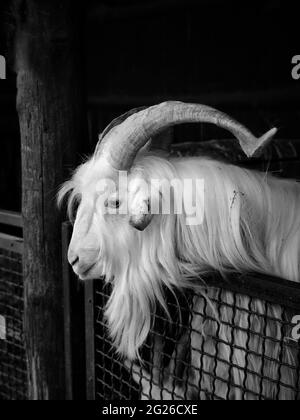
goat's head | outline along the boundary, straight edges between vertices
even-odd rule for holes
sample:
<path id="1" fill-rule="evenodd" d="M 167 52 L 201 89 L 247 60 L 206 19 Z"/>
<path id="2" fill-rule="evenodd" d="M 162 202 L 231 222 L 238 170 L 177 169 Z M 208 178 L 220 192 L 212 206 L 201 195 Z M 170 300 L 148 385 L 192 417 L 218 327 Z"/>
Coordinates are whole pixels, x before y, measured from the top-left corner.
<path id="1" fill-rule="evenodd" d="M 211 123 L 228 130 L 239 140 L 240 144 L 246 155 L 251 156 L 265 145 L 276 133 L 276 129 L 271 130 L 260 138 L 256 138 L 242 125 L 225 114 L 207 106 L 194 104 L 186 104 L 179 102 L 167 102 L 145 109 L 132 111 L 113 121 L 101 135 L 93 157 L 77 169 L 72 179 L 63 186 L 60 192 L 60 198 L 70 191 L 69 206 L 69 212 L 71 217 L 75 206 L 77 208 L 72 239 L 69 248 L 69 261 L 77 275 L 82 279 L 97 278 L 106 275 L 112 277 L 116 274 L 118 263 L 124 254 L 138 239 L 137 235 L 147 228 L 152 219 L 149 192 L 145 186 L 149 180 L 145 179 L 145 174 L 142 167 L 134 164 L 137 155 L 155 136 L 168 127 L 182 123 L 202 122 Z M 127 174 L 128 178 L 121 187 L 122 174 Z"/>

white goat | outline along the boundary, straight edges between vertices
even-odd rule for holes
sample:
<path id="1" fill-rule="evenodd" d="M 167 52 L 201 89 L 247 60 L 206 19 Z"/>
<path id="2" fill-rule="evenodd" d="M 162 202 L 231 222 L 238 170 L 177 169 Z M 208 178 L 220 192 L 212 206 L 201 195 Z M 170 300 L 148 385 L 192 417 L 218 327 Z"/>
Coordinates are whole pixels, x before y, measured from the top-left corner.
<path id="1" fill-rule="evenodd" d="M 113 122 L 103 134 L 92 158 L 79 167 L 70 181 L 63 186 L 59 194 L 59 201 L 69 192 L 69 213 L 72 217 L 74 206 L 78 207 L 68 257 L 75 273 L 82 279 L 93 279 L 105 276 L 106 282 L 112 282 L 113 290 L 105 311 L 110 336 L 119 354 L 131 360 L 139 357 L 139 350 L 145 341 L 151 326 L 151 315 L 157 302 L 167 310 L 162 287 L 171 289 L 198 288 L 200 283 L 194 280 L 213 270 L 225 275 L 232 271 L 245 272 L 254 271 L 279 276 L 294 281 L 299 281 L 300 221 L 300 187 L 297 182 L 277 179 L 271 176 L 206 158 L 167 158 L 140 151 L 153 136 L 172 125 L 188 122 L 204 122 L 213 123 L 230 131 L 238 139 L 243 150 L 249 156 L 268 142 L 276 132 L 275 128 L 257 140 L 244 126 L 217 110 L 202 105 L 168 102 L 132 114 L 128 114 Z M 167 180 L 170 184 L 175 180 L 200 179 L 204 181 L 204 195 L 197 192 L 190 192 L 204 213 L 202 224 L 186 225 L 187 213 L 175 214 L 173 194 L 170 214 L 153 214 L 150 209 L 153 203 L 144 187 L 154 180 Z M 128 173 L 128 187 L 125 192 L 119 185 L 120 170 Z M 158 207 L 170 198 L 160 191 Z M 186 203 L 188 193 L 183 196 L 183 209 L 187 208 Z M 128 213 L 119 211 L 125 201 Z M 111 181 L 118 185 L 113 189 Z"/>

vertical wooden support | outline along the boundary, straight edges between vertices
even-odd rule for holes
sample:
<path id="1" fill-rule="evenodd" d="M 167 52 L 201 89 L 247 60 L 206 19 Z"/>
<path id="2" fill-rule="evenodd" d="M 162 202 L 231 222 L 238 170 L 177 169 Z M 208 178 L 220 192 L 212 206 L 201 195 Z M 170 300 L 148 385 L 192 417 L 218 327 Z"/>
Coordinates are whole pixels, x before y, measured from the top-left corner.
<path id="1" fill-rule="evenodd" d="M 17 73 L 17 106 L 20 125 L 22 157 L 22 207 L 24 226 L 24 266 L 25 300 L 24 328 L 29 368 L 29 377 L 30 399 L 41 400 L 65 399 L 63 298 L 61 246 L 61 222 L 56 205 L 56 194 L 59 186 L 63 180 L 63 164 L 71 165 L 74 160 L 75 151 L 85 133 L 82 80 L 80 69 L 82 65 L 80 53 L 81 49 L 80 33 L 84 22 L 82 11 L 78 9 L 77 3 L 70 0 L 15 0 L 16 23 L 15 46 L 15 65 Z"/>

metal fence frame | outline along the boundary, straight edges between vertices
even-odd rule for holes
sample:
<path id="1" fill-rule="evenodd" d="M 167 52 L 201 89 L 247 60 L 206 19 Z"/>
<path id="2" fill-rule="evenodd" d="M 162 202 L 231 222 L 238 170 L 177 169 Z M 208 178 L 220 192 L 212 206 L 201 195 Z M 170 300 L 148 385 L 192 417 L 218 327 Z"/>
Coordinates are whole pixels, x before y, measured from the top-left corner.
<path id="1" fill-rule="evenodd" d="M 225 279 L 216 274 L 211 276 L 207 282 L 210 287 L 235 293 L 241 295 L 245 295 L 253 299 L 259 299 L 270 304 L 280 305 L 300 315 L 300 284 L 278 278 L 256 274 L 247 274 L 243 275 L 233 274 L 229 279 Z M 95 356 L 95 332 L 94 328 L 96 320 L 94 315 L 95 303 L 95 293 L 97 293 L 97 280 L 93 285 L 90 283 L 87 288 L 86 299 L 86 312 L 88 320 L 86 324 L 87 332 L 87 346 L 90 350 L 87 354 L 87 360 L 89 368 L 88 375 L 89 380 L 88 389 L 89 399 L 96 399 Z M 298 380 L 300 383 L 300 348 L 299 351 L 299 368 Z M 130 388 L 132 385 L 127 383 Z M 299 398 L 300 396 L 300 388 L 299 390 Z M 90 321 L 94 319 L 93 323 Z"/>

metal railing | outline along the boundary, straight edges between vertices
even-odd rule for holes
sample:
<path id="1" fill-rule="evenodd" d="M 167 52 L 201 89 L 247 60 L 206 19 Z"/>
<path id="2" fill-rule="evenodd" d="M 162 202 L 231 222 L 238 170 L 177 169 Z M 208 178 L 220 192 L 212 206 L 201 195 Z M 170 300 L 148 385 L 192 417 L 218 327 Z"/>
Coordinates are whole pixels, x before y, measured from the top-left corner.
<path id="1" fill-rule="evenodd" d="M 22 400 L 27 399 L 27 369 L 23 335 L 23 323 L 24 303 L 23 288 L 22 265 L 23 243 L 22 238 L 0 232 L 0 400 Z M 22 220 L 19 214 L 0 210 L 0 224 L 3 225 L 22 228 Z"/>
<path id="2" fill-rule="evenodd" d="M 189 399 L 208 400 L 226 400 L 230 399 L 245 400 L 300 400 L 300 345 L 293 337 L 293 316 L 300 313 L 300 285 L 271 277 L 248 274 L 241 276 L 236 275 L 226 280 L 216 275 L 207 280 L 207 286 L 197 293 L 178 294 L 179 307 L 172 296 L 168 296 L 172 322 L 161 310 L 153 314 L 153 327 L 141 354 L 143 363 L 130 363 L 122 361 L 114 352 L 108 335 L 103 317 L 103 310 L 110 294 L 109 287 L 100 281 L 94 282 L 94 333 L 95 377 L 94 398 L 103 400 L 118 399 L 155 399 L 184 400 Z"/>

